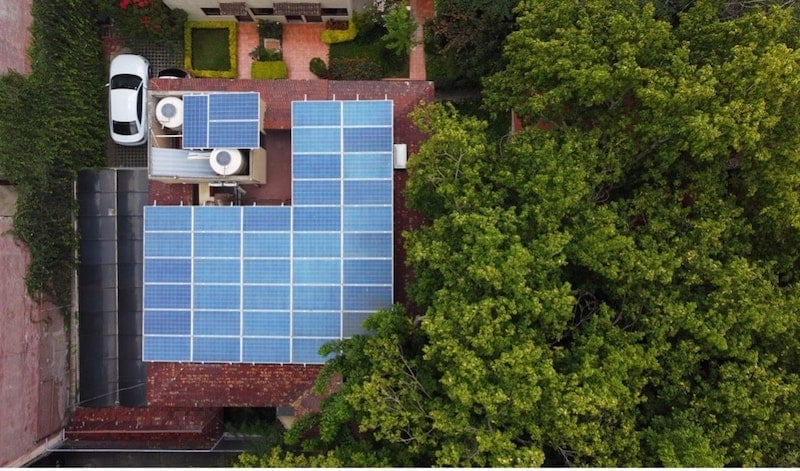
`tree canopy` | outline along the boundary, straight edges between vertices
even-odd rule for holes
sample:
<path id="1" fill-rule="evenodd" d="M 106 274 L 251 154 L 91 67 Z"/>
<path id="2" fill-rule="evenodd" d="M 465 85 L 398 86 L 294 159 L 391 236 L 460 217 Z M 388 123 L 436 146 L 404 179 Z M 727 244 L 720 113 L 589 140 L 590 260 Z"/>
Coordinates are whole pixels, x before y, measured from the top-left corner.
<path id="1" fill-rule="evenodd" d="M 800 464 L 800 336 L 800 171 L 800 41 L 793 7 L 762 6 L 731 16 L 723 2 L 699 0 L 670 19 L 662 19 L 653 4 L 636 0 L 522 0 L 517 8 L 518 24 L 504 46 L 508 67 L 485 81 L 486 106 L 498 114 L 514 110 L 525 127 L 497 144 L 486 139 L 486 124 L 439 103 L 418 109 L 412 117 L 428 139 L 409 161 L 408 204 L 428 217 L 429 224 L 406 235 L 407 256 L 416 276 L 409 295 L 423 315 L 412 322 L 400 308 L 378 313 L 367 321 L 375 334 L 343 341 L 329 348 L 340 353 L 325 372 L 342 374 L 343 388 L 289 434 L 297 440 L 262 460 L 260 464 L 433 466 L 795 466 Z M 315 426 L 315 439 L 303 438 Z"/>

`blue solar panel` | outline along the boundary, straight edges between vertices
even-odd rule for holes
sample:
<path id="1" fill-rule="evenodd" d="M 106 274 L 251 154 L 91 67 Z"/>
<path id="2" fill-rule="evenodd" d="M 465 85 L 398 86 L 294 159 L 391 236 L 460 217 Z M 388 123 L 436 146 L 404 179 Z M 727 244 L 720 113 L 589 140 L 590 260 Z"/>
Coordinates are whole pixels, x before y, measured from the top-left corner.
<path id="1" fill-rule="evenodd" d="M 208 103 L 210 98 L 206 95 L 185 95 L 183 99 L 183 107 L 184 111 L 183 122 L 183 148 L 208 148 L 208 116 L 209 110 Z"/>
<path id="2" fill-rule="evenodd" d="M 260 94 L 255 92 L 236 92 L 189 95 L 184 95 L 183 149 L 239 148 L 257 148 L 260 144 L 261 121 L 260 116 Z"/>
<path id="3" fill-rule="evenodd" d="M 189 335 L 191 332 L 191 319 L 189 310 L 175 310 L 169 311 L 149 310 L 145 312 L 143 326 L 144 335 L 155 334 L 182 335 Z"/>
<path id="4" fill-rule="evenodd" d="M 290 336 L 291 316 L 289 312 L 252 312 L 244 311 L 244 321 L 243 329 L 248 335 L 255 336 L 282 336 L 286 337 Z"/>
<path id="5" fill-rule="evenodd" d="M 390 307 L 393 301 L 393 232 L 392 103 L 388 101 L 324 102 L 293 102 L 292 157 L 292 206 L 148 207 L 145 212 L 144 323 L 143 359 L 147 361 L 290 363 L 323 363 L 318 348 L 328 341 L 365 333 L 362 320 L 377 309 Z M 247 97 L 233 94 L 187 95 L 189 114 L 205 115 L 207 136 L 214 134 L 214 123 L 232 123 L 239 116 L 233 108 L 259 110 Z M 190 127 L 197 137 L 205 131 Z"/>
<path id="6" fill-rule="evenodd" d="M 341 179 L 341 163 L 342 157 L 338 154 L 298 154 L 293 157 L 293 177 L 295 180 L 306 179 Z"/>
<path id="7" fill-rule="evenodd" d="M 296 180 L 293 185 L 293 194 L 292 201 L 295 206 L 304 205 L 341 205 L 341 180 Z"/>
<path id="8" fill-rule="evenodd" d="M 383 153 L 352 153 L 344 154 L 344 174 L 346 179 L 367 179 L 371 178 L 386 179 L 392 177 L 392 171 L 393 157 L 391 152 Z"/>
<path id="9" fill-rule="evenodd" d="M 241 320 L 239 311 L 197 311 L 194 315 L 194 331 L 195 335 L 217 335 L 238 336 L 241 329 Z"/>

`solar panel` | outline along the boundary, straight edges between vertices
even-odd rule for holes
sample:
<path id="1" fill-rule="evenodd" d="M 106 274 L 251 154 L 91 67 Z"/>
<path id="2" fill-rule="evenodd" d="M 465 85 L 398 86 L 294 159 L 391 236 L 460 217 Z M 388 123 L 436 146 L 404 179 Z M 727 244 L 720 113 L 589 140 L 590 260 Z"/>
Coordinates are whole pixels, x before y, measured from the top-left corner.
<path id="1" fill-rule="evenodd" d="M 260 94 L 255 92 L 231 92 L 225 93 L 196 94 L 184 95 L 183 149 L 238 148 L 259 148 L 261 125 Z"/>
<path id="2" fill-rule="evenodd" d="M 143 360 L 150 361 L 279 363 L 321 363 L 327 360 L 317 353 L 321 344 L 363 333 L 362 321 L 377 309 L 390 307 L 393 301 L 393 254 L 392 101 L 326 101 L 293 103 L 292 160 L 292 206 L 243 206 L 209 207 L 155 206 L 145 208 L 144 327 Z M 208 96 L 183 106 L 194 113 L 215 101 Z M 230 118 L 227 108 L 209 115 L 216 119 Z M 316 139 L 326 135 L 324 146 Z"/>

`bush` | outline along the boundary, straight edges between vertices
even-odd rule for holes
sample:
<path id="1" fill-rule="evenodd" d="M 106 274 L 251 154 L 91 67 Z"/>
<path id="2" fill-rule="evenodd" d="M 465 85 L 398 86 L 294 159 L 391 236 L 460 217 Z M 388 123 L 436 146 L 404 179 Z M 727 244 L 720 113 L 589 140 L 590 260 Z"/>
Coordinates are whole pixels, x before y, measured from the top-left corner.
<path id="1" fill-rule="evenodd" d="M 252 63 L 251 72 L 251 79 L 286 79 L 288 76 L 288 70 L 284 61 L 257 61 Z"/>
<path id="2" fill-rule="evenodd" d="M 106 15 L 113 21 L 115 32 L 127 43 L 155 42 L 180 45 L 184 37 L 184 27 L 187 20 L 187 13 L 180 9 L 171 9 L 163 4 L 161 0 L 122 0 L 118 1 L 104 1 L 98 2 L 102 14 Z"/>
<path id="3" fill-rule="evenodd" d="M 309 67 L 311 72 L 315 74 L 318 78 L 324 79 L 328 77 L 328 69 L 326 64 L 323 59 L 317 57 L 313 57 L 310 61 Z"/>
<path id="4" fill-rule="evenodd" d="M 360 57 L 355 57 L 351 58 L 331 58 L 328 70 L 328 78 L 334 80 L 381 80 L 383 73 L 380 65 L 366 58 Z"/>
<path id="5" fill-rule="evenodd" d="M 282 39 L 282 23 L 273 21 L 259 20 L 258 23 L 258 32 L 261 39 L 269 38 L 270 39 Z"/>
<path id="6" fill-rule="evenodd" d="M 184 68 L 194 77 L 218 78 L 236 78 L 238 74 L 237 65 L 237 44 L 236 23 L 232 21 L 188 21 L 186 25 L 184 36 L 185 56 Z M 227 53 L 229 60 L 228 69 L 224 70 L 216 70 L 199 68 L 195 68 L 194 46 L 193 45 L 194 31 L 205 29 L 225 29 L 227 32 Z M 208 53 L 208 50 L 204 50 L 203 53 Z"/>
<path id="7" fill-rule="evenodd" d="M 282 60 L 282 52 L 278 50 L 270 50 L 266 48 L 263 44 L 259 44 L 249 55 L 255 61 L 260 61 L 264 62 L 269 61 L 278 61 Z"/>
<path id="8" fill-rule="evenodd" d="M 321 34 L 321 41 L 326 44 L 332 44 L 351 41 L 355 39 L 357 35 L 357 30 L 354 22 L 350 21 L 346 30 L 328 29 L 323 30 Z"/>

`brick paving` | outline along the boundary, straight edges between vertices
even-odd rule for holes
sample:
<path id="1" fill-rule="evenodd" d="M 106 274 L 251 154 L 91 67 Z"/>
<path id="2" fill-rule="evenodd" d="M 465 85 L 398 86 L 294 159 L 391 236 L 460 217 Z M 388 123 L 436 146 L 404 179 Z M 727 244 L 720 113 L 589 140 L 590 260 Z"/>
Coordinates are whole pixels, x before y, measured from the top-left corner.
<path id="1" fill-rule="evenodd" d="M 328 63 L 329 46 L 321 41 L 321 34 L 324 29 L 324 24 L 283 24 L 283 58 L 289 72 L 289 79 L 298 80 L 312 80 L 319 79 L 310 71 L 309 64 L 311 59 L 318 56 Z"/>
<path id="2" fill-rule="evenodd" d="M 252 60 L 249 55 L 258 45 L 259 39 L 257 23 L 240 23 L 237 24 L 237 56 L 238 78 L 243 79 L 250 79 Z"/>
<path id="3" fill-rule="evenodd" d="M 411 0 L 410 5 L 412 14 L 418 25 L 413 36 L 415 44 L 410 52 L 409 77 L 412 80 L 426 80 L 426 76 L 425 57 L 423 41 L 423 27 L 426 22 L 434 17 L 434 0 Z"/>

